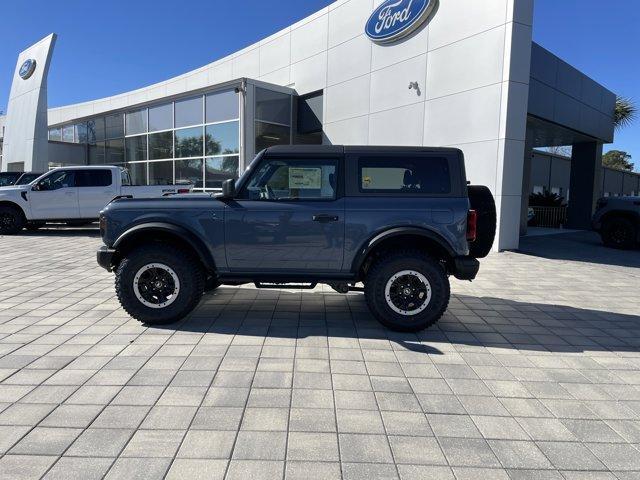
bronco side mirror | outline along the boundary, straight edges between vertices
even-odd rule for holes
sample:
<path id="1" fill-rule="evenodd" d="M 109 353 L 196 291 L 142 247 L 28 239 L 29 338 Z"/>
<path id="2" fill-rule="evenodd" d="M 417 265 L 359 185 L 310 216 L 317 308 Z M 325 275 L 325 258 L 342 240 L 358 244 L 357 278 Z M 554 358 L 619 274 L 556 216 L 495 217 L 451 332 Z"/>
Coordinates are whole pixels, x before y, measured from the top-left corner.
<path id="1" fill-rule="evenodd" d="M 235 186 L 235 180 L 233 179 L 228 179 L 223 182 L 222 187 L 222 191 L 223 193 L 222 198 L 225 199 L 232 199 L 234 198 L 236 193 Z"/>

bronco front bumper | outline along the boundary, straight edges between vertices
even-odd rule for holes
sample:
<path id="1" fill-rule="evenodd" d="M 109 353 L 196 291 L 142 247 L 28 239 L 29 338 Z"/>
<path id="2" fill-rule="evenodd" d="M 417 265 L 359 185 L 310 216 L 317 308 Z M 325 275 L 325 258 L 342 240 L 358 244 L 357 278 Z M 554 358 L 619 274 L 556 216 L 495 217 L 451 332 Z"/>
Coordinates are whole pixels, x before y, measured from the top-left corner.
<path id="1" fill-rule="evenodd" d="M 455 257 L 453 260 L 453 270 L 452 272 L 455 277 L 460 280 L 474 280 L 476 277 L 480 267 L 480 262 L 476 258 L 470 257 Z"/>
<path id="2" fill-rule="evenodd" d="M 113 270 L 113 260 L 116 253 L 116 250 L 108 248 L 107 246 L 103 246 L 98 249 L 97 254 L 97 263 L 103 268 L 110 272 Z"/>

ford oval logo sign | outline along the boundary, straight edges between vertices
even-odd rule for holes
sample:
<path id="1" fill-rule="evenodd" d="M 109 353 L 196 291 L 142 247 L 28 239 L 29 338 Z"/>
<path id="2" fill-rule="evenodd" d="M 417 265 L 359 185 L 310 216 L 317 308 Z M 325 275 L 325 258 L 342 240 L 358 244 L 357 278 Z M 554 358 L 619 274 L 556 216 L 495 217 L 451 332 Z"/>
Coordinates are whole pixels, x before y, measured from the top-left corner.
<path id="1" fill-rule="evenodd" d="M 19 70 L 19 75 L 24 81 L 31 77 L 35 70 L 36 66 L 36 61 L 33 59 L 27 59 L 21 66 Z"/>
<path id="2" fill-rule="evenodd" d="M 370 39 L 378 43 L 389 43 L 395 41 L 408 35 L 417 29 L 429 16 L 437 4 L 437 0 L 386 0 L 377 8 L 373 12 L 366 25 L 365 32 Z"/>

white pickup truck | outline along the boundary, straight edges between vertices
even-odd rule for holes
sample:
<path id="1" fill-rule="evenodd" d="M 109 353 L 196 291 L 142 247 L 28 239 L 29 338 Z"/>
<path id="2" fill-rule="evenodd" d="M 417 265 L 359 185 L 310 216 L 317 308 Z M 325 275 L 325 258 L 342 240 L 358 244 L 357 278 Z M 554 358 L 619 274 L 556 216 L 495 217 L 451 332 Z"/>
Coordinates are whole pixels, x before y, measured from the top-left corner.
<path id="1" fill-rule="evenodd" d="M 36 229 L 48 222 L 62 222 L 70 224 L 80 224 L 89 223 L 98 219 L 100 211 L 116 197 L 152 198 L 184 193 L 190 193 L 193 189 L 193 185 L 175 185 L 135 186 L 131 185 L 130 175 L 126 169 L 115 166 L 79 166 L 55 168 L 27 185 L 4 187 L 0 188 L 0 235 L 16 234 L 24 228 Z"/>

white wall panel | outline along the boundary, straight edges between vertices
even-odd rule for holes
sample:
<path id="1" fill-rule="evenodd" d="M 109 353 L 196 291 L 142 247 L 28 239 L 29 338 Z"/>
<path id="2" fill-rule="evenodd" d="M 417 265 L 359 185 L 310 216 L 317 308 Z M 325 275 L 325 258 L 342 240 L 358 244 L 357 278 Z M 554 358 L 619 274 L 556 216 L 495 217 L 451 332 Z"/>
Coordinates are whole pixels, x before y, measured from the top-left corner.
<path id="1" fill-rule="evenodd" d="M 321 53 L 296 63 L 292 65 L 291 74 L 291 82 L 298 93 L 302 95 L 325 88 L 327 81 L 327 51 Z"/>
<path id="2" fill-rule="evenodd" d="M 291 35 L 291 61 L 295 63 L 327 50 L 328 34 L 328 13 L 320 17 L 292 30 Z"/>
<path id="3" fill-rule="evenodd" d="M 329 50 L 328 55 L 328 84 L 332 85 L 346 81 L 362 75 L 368 74 L 371 70 L 371 49 L 372 42 L 364 35 L 360 35 L 337 46 Z"/>
<path id="4" fill-rule="evenodd" d="M 473 184 L 478 185 L 485 185 L 494 192 L 496 191 L 496 169 L 499 144 L 499 140 L 488 140 L 490 141 L 450 145 L 460 149 L 464 152 L 467 179 Z"/>
<path id="5" fill-rule="evenodd" d="M 283 68 L 289 66 L 291 62 L 291 58 L 290 45 L 291 39 L 289 34 L 285 34 L 260 47 L 260 74 L 261 76 Z"/>
<path id="6" fill-rule="evenodd" d="M 507 20 L 507 3 L 521 0 L 493 0 L 489 1 L 469 0 L 462 0 L 446 1 L 439 1 L 439 7 L 430 24 L 429 43 L 429 50 L 433 50 L 504 24 Z"/>
<path id="7" fill-rule="evenodd" d="M 429 31 L 429 27 L 427 26 L 418 30 L 402 41 L 402 49 L 397 49 L 394 45 L 376 44 L 372 44 L 372 70 L 377 70 L 423 54 L 427 52 Z"/>
<path id="8" fill-rule="evenodd" d="M 332 87 L 328 87 L 325 92 L 326 101 L 325 122 L 333 122 L 349 118 L 369 114 L 370 76 L 363 76 Z"/>
<path id="9" fill-rule="evenodd" d="M 233 58 L 233 75 L 235 78 L 246 77 L 257 78 L 260 73 L 260 53 L 258 48 Z"/>
<path id="10" fill-rule="evenodd" d="M 395 145 L 412 146 L 421 145 L 424 131 L 424 103 L 416 104 L 384 111 L 370 115 L 368 145 Z"/>
<path id="11" fill-rule="evenodd" d="M 369 116 L 365 115 L 360 117 L 351 118 L 346 120 L 330 123 L 325 125 L 325 143 L 337 145 L 367 145 L 369 133 L 368 127 L 369 123 Z"/>
<path id="12" fill-rule="evenodd" d="M 341 3 L 337 6 L 331 5 L 329 13 L 329 29 L 328 44 L 330 48 L 353 38 L 363 33 L 365 22 L 373 10 L 373 0 L 350 0 Z"/>
<path id="13" fill-rule="evenodd" d="M 499 138 L 500 106 L 501 85 L 499 84 L 432 100 L 427 101 L 425 115 L 425 145 L 440 146 L 490 140 Z"/>
<path id="14" fill-rule="evenodd" d="M 427 87 L 426 92 L 428 100 L 463 91 L 498 83 L 502 81 L 503 56 L 504 50 L 505 27 L 503 26 L 430 52 L 427 61 Z"/>
<path id="15" fill-rule="evenodd" d="M 419 56 L 374 72 L 371 74 L 371 98 L 370 103 L 372 112 L 376 112 L 414 103 L 424 102 L 426 97 L 425 81 L 426 77 L 426 54 Z M 419 82 L 420 95 L 415 89 L 409 89 L 409 82 Z"/>

